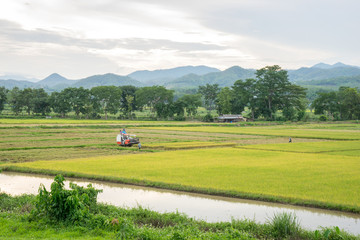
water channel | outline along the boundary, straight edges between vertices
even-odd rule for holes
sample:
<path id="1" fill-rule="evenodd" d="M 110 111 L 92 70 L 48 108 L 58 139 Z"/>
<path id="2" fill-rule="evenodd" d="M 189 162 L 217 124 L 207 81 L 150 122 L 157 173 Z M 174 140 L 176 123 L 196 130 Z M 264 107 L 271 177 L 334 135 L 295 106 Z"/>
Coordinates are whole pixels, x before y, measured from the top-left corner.
<path id="1" fill-rule="evenodd" d="M 230 198 L 188 193 L 127 185 L 113 183 L 93 181 L 88 181 L 66 178 L 69 180 L 81 186 L 85 186 L 91 182 L 95 188 L 104 190 L 98 197 L 98 201 L 121 207 L 134 207 L 141 206 L 161 213 L 178 211 L 196 219 L 201 219 L 209 222 L 228 221 L 232 219 L 250 219 L 260 223 L 264 223 L 275 214 L 283 212 L 295 213 L 303 228 L 314 230 L 323 227 L 337 226 L 352 234 L 360 235 L 360 214 L 355 214 L 311 208 L 302 207 L 280 204 Z M 53 181 L 53 177 L 39 175 L 3 172 L 0 175 L 0 191 L 13 195 L 30 194 L 37 194 L 40 183 L 44 184 L 46 189 L 50 190 L 50 186 Z M 68 180 L 65 185 L 68 187 Z"/>

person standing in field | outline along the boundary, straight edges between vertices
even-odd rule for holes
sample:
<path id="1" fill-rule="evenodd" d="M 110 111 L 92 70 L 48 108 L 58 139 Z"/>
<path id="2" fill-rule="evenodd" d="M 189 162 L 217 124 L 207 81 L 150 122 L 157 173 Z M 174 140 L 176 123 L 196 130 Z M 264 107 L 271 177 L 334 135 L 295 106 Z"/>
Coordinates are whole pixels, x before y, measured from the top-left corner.
<path id="1" fill-rule="evenodd" d="M 289 137 L 289 143 L 293 142 L 292 141 L 291 137 Z"/>
<path id="2" fill-rule="evenodd" d="M 141 150 L 141 143 L 139 141 L 138 146 L 139 150 Z"/>

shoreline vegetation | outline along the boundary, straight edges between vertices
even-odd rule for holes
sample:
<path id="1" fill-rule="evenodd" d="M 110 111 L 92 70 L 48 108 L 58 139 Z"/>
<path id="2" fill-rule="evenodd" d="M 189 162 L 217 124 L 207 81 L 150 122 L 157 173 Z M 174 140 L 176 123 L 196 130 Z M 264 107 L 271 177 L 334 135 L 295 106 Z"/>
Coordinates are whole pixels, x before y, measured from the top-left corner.
<path id="1" fill-rule="evenodd" d="M 158 213 L 141 207 L 133 208 L 122 208 L 96 202 L 97 195 L 102 189 L 94 189 L 90 184 L 86 188 L 70 183 L 70 189 L 66 190 L 63 183 L 64 179 L 61 175 L 57 175 L 48 192 L 44 186 L 40 186 L 38 195 L 24 195 L 12 197 L 4 193 L 0 193 L 0 237 L 14 238 L 61 239 L 102 239 L 107 238 L 118 239 L 215 239 L 305 239 L 323 240 L 330 239 L 342 239 L 355 240 L 360 238 L 335 227 L 321 228 L 314 231 L 302 229 L 300 223 L 295 214 L 287 213 L 278 213 L 268 218 L 267 222 L 263 224 L 257 223 L 253 220 L 246 219 L 238 220 L 233 219 L 229 222 L 222 222 L 210 223 L 200 220 L 196 220 L 180 213 Z"/>

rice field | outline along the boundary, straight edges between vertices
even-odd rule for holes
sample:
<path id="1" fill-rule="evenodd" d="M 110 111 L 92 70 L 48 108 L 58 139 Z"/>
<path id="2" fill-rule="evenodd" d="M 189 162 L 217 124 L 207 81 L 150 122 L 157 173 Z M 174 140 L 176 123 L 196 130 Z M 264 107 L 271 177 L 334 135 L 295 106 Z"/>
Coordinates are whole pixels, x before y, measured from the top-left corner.
<path id="1" fill-rule="evenodd" d="M 360 211 L 360 125 L 356 123 L 314 124 L 293 124 L 265 126 L 261 123 L 243 124 L 216 124 L 185 122 L 136 122 L 93 120 L 57 120 L 53 119 L 35 120 L 16 120 L 0 119 L 0 167 L 24 168 L 44 172 L 66 172 L 95 177 L 106 177 L 110 179 L 120 179 L 133 183 L 147 182 L 160 187 L 206 192 L 214 194 L 223 193 L 238 197 L 258 198 L 277 201 L 286 199 L 293 203 L 316 202 L 320 205 L 342 206 Z M 135 134 L 141 139 L 142 149 L 138 150 L 136 146 L 130 147 L 120 147 L 116 145 L 115 138 L 119 131 L 125 127 L 128 133 Z M 289 136 L 294 141 L 288 144 Z"/>
<path id="2" fill-rule="evenodd" d="M 154 182 L 160 182 L 200 188 L 230 191 L 304 200 L 310 200 L 360 207 L 360 170 L 358 157 L 344 156 L 340 157 L 324 154 L 294 153 L 232 148 L 214 148 L 210 149 L 203 149 L 161 152 L 142 155 L 107 156 L 100 159 L 97 157 L 72 159 L 56 161 L 40 161 L 18 164 L 18 166 L 22 167 L 80 173 L 91 175 L 99 175 L 130 179 L 147 180 Z"/>

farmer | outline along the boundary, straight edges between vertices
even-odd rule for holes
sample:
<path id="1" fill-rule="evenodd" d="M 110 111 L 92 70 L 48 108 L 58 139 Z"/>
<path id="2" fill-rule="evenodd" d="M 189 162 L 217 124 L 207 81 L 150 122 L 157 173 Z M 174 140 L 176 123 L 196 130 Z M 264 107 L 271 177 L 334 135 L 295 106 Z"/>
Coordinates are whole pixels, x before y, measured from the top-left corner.
<path id="1" fill-rule="evenodd" d="M 291 137 L 289 137 L 289 143 L 293 142 L 292 141 Z"/>
<path id="2" fill-rule="evenodd" d="M 124 134 L 126 134 L 126 132 L 125 128 L 124 128 L 121 133 Z"/>
<path id="3" fill-rule="evenodd" d="M 141 143 L 139 141 L 138 146 L 139 150 L 141 150 Z"/>

